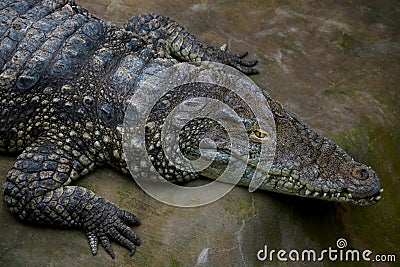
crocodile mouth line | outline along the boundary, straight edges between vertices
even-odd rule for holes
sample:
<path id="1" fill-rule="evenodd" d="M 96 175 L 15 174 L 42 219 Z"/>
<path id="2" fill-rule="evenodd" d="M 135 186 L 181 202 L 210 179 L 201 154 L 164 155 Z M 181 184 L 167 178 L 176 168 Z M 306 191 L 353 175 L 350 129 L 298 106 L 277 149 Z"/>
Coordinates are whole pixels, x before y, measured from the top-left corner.
<path id="1" fill-rule="evenodd" d="M 351 203 L 363 206 L 376 204 L 382 198 L 381 194 L 385 189 L 380 189 L 374 194 L 367 196 L 363 197 L 359 197 L 355 196 L 345 188 L 329 189 L 326 187 L 314 187 L 302 179 L 296 174 L 288 176 L 283 175 L 279 175 L 276 171 L 272 170 L 267 176 L 266 183 L 261 186 L 260 189 L 264 189 L 266 190 L 309 198 L 325 200 L 339 202 Z"/>
<path id="2" fill-rule="evenodd" d="M 338 202 L 351 203 L 362 206 L 372 205 L 378 202 L 382 197 L 381 195 L 385 189 L 379 189 L 376 193 L 366 196 L 360 197 L 353 194 L 346 188 L 328 188 L 328 186 L 313 186 L 309 183 L 300 177 L 299 171 L 295 170 L 290 170 L 286 168 L 277 168 L 272 166 L 268 171 L 251 161 L 247 161 L 238 154 L 234 154 L 236 158 L 244 162 L 254 170 L 260 171 L 266 175 L 266 177 L 259 189 L 304 197 L 324 200 Z"/>
<path id="3" fill-rule="evenodd" d="M 372 205 L 377 203 L 382 197 L 381 194 L 385 191 L 381 188 L 372 194 L 364 196 L 358 196 L 354 193 L 350 192 L 347 188 L 330 188 L 326 185 L 318 186 L 314 186 L 302 178 L 300 172 L 297 170 L 273 166 L 268 170 L 259 164 L 247 159 L 239 153 L 231 150 L 230 154 L 226 153 L 227 159 L 230 155 L 234 157 L 230 158 L 239 161 L 251 168 L 254 171 L 261 172 L 265 178 L 263 182 L 259 187 L 259 189 L 269 191 L 309 198 L 346 203 L 350 203 L 362 206 Z M 241 185 L 247 186 L 250 181 L 249 177 L 243 177 L 239 183 Z M 215 151 L 204 150 L 203 152 L 207 151 L 209 155 L 215 155 Z"/>

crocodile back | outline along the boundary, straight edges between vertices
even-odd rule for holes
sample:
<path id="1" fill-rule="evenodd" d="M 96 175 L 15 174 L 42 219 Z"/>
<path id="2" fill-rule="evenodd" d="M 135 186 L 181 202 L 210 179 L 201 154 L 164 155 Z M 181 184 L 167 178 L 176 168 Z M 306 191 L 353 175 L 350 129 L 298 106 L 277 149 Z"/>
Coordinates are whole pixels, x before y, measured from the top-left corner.
<path id="1" fill-rule="evenodd" d="M 124 101 L 134 93 L 145 77 L 159 69 L 172 64 L 161 59 L 154 60 L 152 50 L 143 45 L 143 41 L 133 33 L 106 23 L 90 14 L 85 10 L 68 1 L 6 1 L 1 3 L 0 28 L 0 101 L 1 105 L 0 144 L 0 151 L 12 152 L 21 151 L 39 136 L 53 132 L 58 132 L 60 123 L 64 124 L 65 128 L 71 130 L 84 124 L 100 125 L 113 132 L 123 122 Z"/>

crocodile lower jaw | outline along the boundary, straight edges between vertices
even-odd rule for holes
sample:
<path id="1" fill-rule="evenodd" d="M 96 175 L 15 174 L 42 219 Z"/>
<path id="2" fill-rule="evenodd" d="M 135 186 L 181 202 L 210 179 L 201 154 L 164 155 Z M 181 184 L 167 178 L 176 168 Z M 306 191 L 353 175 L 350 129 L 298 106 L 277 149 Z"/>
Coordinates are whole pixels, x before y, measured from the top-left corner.
<path id="1" fill-rule="evenodd" d="M 382 198 L 381 193 L 385 190 L 380 189 L 375 193 L 364 197 L 360 197 L 356 196 L 350 192 L 346 189 L 327 189 L 319 187 L 313 187 L 303 180 L 299 178 L 297 174 L 292 176 L 280 176 L 276 174 L 269 174 L 260 189 L 270 191 L 293 195 L 310 198 L 317 199 L 339 202 L 350 203 L 363 206 L 372 205 L 378 202 Z"/>

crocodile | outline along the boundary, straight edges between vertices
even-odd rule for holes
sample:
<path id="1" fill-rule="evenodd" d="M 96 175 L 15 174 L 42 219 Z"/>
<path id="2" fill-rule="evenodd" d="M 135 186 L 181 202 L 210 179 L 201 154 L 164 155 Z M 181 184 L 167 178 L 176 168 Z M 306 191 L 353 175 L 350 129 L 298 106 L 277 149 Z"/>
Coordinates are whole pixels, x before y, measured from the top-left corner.
<path id="1" fill-rule="evenodd" d="M 130 227 L 141 225 L 140 219 L 130 212 L 122 209 L 88 189 L 73 184 L 103 164 L 129 174 L 122 146 L 122 127 L 128 98 L 133 97 L 148 75 L 182 62 L 214 62 L 228 65 L 246 74 L 256 74 L 256 61 L 245 60 L 246 53 L 230 53 L 224 47 L 218 48 L 203 43 L 172 19 L 152 14 L 134 16 L 122 26 L 106 23 L 72 1 L 62 0 L 5 0 L 0 3 L 0 122 L 0 152 L 18 156 L 4 183 L 4 202 L 11 213 L 21 222 L 43 226 L 81 229 L 86 233 L 92 254 L 96 255 L 100 243 L 111 257 L 115 256 L 109 240 L 114 240 L 134 254 L 141 241 L 140 236 Z M 324 200 L 365 205 L 375 204 L 381 197 L 380 179 L 370 167 L 356 161 L 337 145 L 308 127 L 284 108 L 267 93 L 263 92 L 267 101 L 263 104 L 272 111 L 276 127 L 276 151 L 272 165 L 259 189 Z M 225 158 L 231 152 L 226 148 L 228 136 L 225 131 L 210 121 L 199 119 L 190 122 L 183 129 L 180 148 L 188 158 L 197 158 L 199 149 L 199 140 L 206 137 L 214 140 L 220 157 L 215 157 L 214 168 L 184 175 L 166 159 L 154 136 L 158 133 L 160 123 L 153 124 L 153 130 L 146 128 L 148 151 L 157 170 L 169 181 L 178 183 L 204 177 L 214 179 L 226 165 Z M 202 84 L 190 84 L 185 88 L 171 95 L 169 101 L 174 104 L 185 94 L 189 96 L 211 96 L 231 105 L 246 122 L 246 129 L 251 157 L 256 158 L 265 134 L 257 126 L 253 113 L 244 111 L 248 106 L 232 95 L 221 93 L 224 89 Z M 238 184 L 248 186 L 254 173 L 254 165 L 250 163 Z M 163 116 L 163 109 L 153 110 L 158 116 Z"/>

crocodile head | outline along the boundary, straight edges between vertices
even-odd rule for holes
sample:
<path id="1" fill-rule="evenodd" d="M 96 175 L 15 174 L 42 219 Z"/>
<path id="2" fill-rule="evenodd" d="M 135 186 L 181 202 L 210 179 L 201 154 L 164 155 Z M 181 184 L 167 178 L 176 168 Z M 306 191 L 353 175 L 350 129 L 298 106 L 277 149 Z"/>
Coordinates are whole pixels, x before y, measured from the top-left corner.
<path id="1" fill-rule="evenodd" d="M 273 113 L 276 127 L 276 147 L 274 163 L 270 170 L 268 171 L 267 178 L 261 187 L 262 189 L 301 196 L 341 202 L 348 202 L 360 205 L 369 205 L 374 204 L 381 199 L 381 194 L 384 190 L 380 188 L 380 181 L 377 175 L 370 167 L 356 161 L 350 156 L 340 147 L 332 141 L 322 136 L 304 124 L 293 116 L 282 107 L 280 103 L 266 96 L 270 108 Z"/>
<path id="2" fill-rule="evenodd" d="M 241 115 L 248 134 L 248 140 L 244 140 L 243 146 L 249 144 L 250 152 L 247 158 L 229 149 L 229 139 L 226 131 L 211 121 L 204 119 L 202 123 L 198 120 L 193 121 L 185 127 L 180 142 L 185 145 L 181 148 L 188 158 L 195 159 L 201 156 L 212 158 L 213 162 L 209 167 L 202 170 L 199 174 L 211 178 L 218 178 L 224 170 L 230 160 L 235 160 L 247 165 L 239 184 L 248 187 L 256 171 L 264 174 L 264 180 L 258 189 L 305 197 L 340 202 L 346 202 L 361 205 L 371 205 L 380 200 L 383 191 L 380 187 L 380 181 L 376 173 L 369 167 L 356 161 L 351 157 L 340 147 L 332 141 L 322 136 L 301 122 L 284 109 L 279 102 L 266 95 L 268 105 L 273 114 L 276 128 L 276 143 L 274 159 L 271 168 L 259 164 L 260 145 L 262 145 L 263 138 L 268 137 L 263 130 L 257 128 L 256 119 L 248 117 L 248 113 L 242 112 Z M 200 152 L 200 140 L 212 140 L 212 146 L 203 145 Z"/>
<path id="3" fill-rule="evenodd" d="M 181 172 L 166 159 L 160 147 L 160 140 L 154 140 L 161 137 L 161 126 L 165 121 L 162 114 L 172 111 L 172 105 L 165 110 L 161 105 L 154 108 L 150 119 L 152 127 L 147 134 L 150 155 L 157 170 L 170 181 L 180 182 L 193 179 L 199 175 L 214 179 L 218 178 L 226 169 L 230 160 L 243 165 L 245 170 L 238 183 L 240 185 L 249 186 L 253 177 L 256 172 L 263 174 L 263 182 L 259 185 L 258 189 L 311 198 L 362 205 L 370 205 L 376 203 L 381 197 L 380 181 L 376 173 L 369 167 L 356 161 L 341 148 L 332 141 L 322 136 L 308 127 L 289 113 L 276 101 L 264 92 L 267 103 L 257 106 L 262 109 L 269 109 L 272 113 L 276 129 L 276 143 L 272 166 L 263 166 L 260 162 L 261 147 L 268 135 L 264 129 L 259 129 L 257 119 L 252 111 L 248 111 L 248 105 L 227 92 L 222 88 L 205 88 L 196 84 L 196 90 L 192 90 L 192 84 L 186 88 L 182 87 L 175 92 L 169 92 L 168 99 L 161 100 L 160 103 L 169 103 L 180 102 L 193 97 L 206 97 L 222 100 L 234 109 L 244 126 L 247 136 L 242 142 L 241 146 L 248 148 L 248 154 L 244 155 L 232 149 L 229 134 L 216 120 L 200 116 L 187 122 L 180 130 L 179 139 L 179 147 L 169 147 L 168 150 L 179 151 L 188 159 L 194 161 L 201 157 L 210 159 L 212 163 L 207 167 L 193 173 Z"/>

